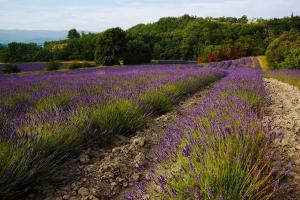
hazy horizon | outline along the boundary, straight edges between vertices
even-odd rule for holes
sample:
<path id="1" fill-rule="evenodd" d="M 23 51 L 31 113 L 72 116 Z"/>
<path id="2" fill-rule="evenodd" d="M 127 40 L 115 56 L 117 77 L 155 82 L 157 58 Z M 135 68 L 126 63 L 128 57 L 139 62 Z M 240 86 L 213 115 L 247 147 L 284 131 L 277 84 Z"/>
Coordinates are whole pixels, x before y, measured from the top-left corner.
<path id="1" fill-rule="evenodd" d="M 170 16 L 174 17 L 186 14 L 193 15 L 200 17 L 218 17 L 225 16 L 240 17 L 245 14 L 250 18 L 278 18 L 286 16 L 290 16 L 293 11 L 295 15 L 300 15 L 300 7 L 297 0 L 266 0 L 262 2 L 258 0 L 168 0 L 161 1 L 155 0 L 143 0 L 139 1 L 127 0 L 114 0 L 108 1 L 98 0 L 42 0 L 0 0 L 1 7 L 0 10 L 0 29 L 7 30 L 52 30 L 56 31 L 67 30 L 74 28 L 87 31 L 99 32 L 111 27 L 119 27 L 127 29 L 137 24 L 156 22 L 159 18 Z"/>

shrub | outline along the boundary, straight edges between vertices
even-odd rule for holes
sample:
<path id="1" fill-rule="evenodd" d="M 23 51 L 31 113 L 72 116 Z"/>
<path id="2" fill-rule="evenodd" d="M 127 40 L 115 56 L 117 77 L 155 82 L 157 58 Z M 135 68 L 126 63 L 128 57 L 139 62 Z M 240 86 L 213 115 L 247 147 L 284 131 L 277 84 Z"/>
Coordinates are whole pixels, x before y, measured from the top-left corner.
<path id="1" fill-rule="evenodd" d="M 47 62 L 46 71 L 54 71 L 59 69 L 61 65 L 61 63 L 54 61 L 50 61 L 48 64 Z"/>
<path id="2" fill-rule="evenodd" d="M 83 65 L 82 64 L 77 62 L 74 62 L 70 64 L 68 68 L 71 70 L 76 69 L 83 68 Z"/>
<path id="3" fill-rule="evenodd" d="M 2 101 L 1 105 L 10 109 L 14 109 L 21 106 L 26 105 L 28 105 L 30 102 L 30 96 L 28 94 L 24 93 L 16 93 L 16 94 L 6 97 L 7 98 L 3 101 Z"/>
<path id="4" fill-rule="evenodd" d="M 278 38 L 271 42 L 267 49 L 266 54 L 267 59 L 270 63 L 271 67 L 275 68 L 299 68 L 300 58 L 300 33 L 298 32 L 291 31 L 283 34 Z"/>
<path id="5" fill-rule="evenodd" d="M 17 65 L 13 64 L 4 64 L 2 70 L 3 73 L 5 74 L 16 73 L 20 72 L 20 71 Z"/>
<path id="6" fill-rule="evenodd" d="M 67 108 L 71 102 L 72 98 L 72 95 L 70 94 L 61 94 L 59 95 L 50 97 L 40 100 L 36 105 L 37 110 L 42 111 L 48 111 L 52 109 L 60 109 Z"/>
<path id="7" fill-rule="evenodd" d="M 90 68 L 96 66 L 88 62 L 84 62 L 83 64 L 82 62 L 82 68 Z"/>
<path id="8" fill-rule="evenodd" d="M 300 48 L 295 48 L 297 49 L 293 49 L 289 51 L 285 54 L 285 58 L 283 62 L 279 64 L 280 69 L 281 68 L 292 69 L 300 69 Z"/>
<path id="9" fill-rule="evenodd" d="M 93 110 L 91 115 L 92 123 L 92 128 L 97 130 L 99 140 L 105 140 L 101 142 L 108 142 L 116 134 L 121 134 L 126 135 L 130 134 L 143 126 L 144 126 L 145 120 L 144 114 L 142 112 L 134 103 L 127 101 L 118 101 L 114 102 L 111 102 L 105 105 Z"/>
<path id="10" fill-rule="evenodd" d="M 124 54 L 124 63 L 127 64 L 136 64 L 149 63 L 151 60 L 151 50 L 150 46 L 142 41 L 138 40 L 131 40 L 127 42 L 126 46 L 126 50 Z"/>
<path id="11" fill-rule="evenodd" d="M 172 110 L 172 102 L 170 99 L 170 97 L 166 96 L 166 95 L 159 91 L 148 91 L 140 96 L 141 100 L 145 105 L 147 111 L 158 115 L 166 113 Z"/>
<path id="12" fill-rule="evenodd" d="M 126 32 L 119 28 L 113 28 L 107 30 L 101 34 L 99 38 L 96 46 L 95 55 L 95 60 L 97 64 L 106 65 L 119 65 L 123 55 L 126 45 Z"/>

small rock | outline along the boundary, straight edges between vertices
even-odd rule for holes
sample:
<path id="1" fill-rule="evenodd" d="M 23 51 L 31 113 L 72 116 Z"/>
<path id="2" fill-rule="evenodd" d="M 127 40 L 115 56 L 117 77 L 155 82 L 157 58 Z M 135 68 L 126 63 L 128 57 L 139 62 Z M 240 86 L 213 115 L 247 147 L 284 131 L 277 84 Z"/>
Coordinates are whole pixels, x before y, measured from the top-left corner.
<path id="1" fill-rule="evenodd" d="M 113 178 L 114 176 L 115 175 L 111 172 L 105 172 L 102 178 L 105 179 Z"/>
<path id="2" fill-rule="evenodd" d="M 113 190 L 117 185 L 117 183 L 116 182 L 112 182 L 111 185 L 111 190 Z"/>
<path id="3" fill-rule="evenodd" d="M 151 179 L 151 177 L 149 173 L 146 173 L 145 176 L 145 180 L 150 181 Z"/>
<path id="4" fill-rule="evenodd" d="M 70 195 L 65 194 L 64 196 L 63 194 L 63 199 L 65 200 L 69 200 L 70 199 Z"/>
<path id="5" fill-rule="evenodd" d="M 130 147 L 133 148 L 131 147 L 138 146 L 143 147 L 145 144 L 145 138 L 143 137 L 138 137 L 140 138 L 135 138 L 132 143 Z"/>
<path id="6" fill-rule="evenodd" d="M 120 183 L 124 181 L 125 180 L 119 177 L 117 177 L 116 180 L 119 184 Z"/>
<path id="7" fill-rule="evenodd" d="M 128 182 L 126 180 L 124 183 L 123 181 L 123 186 L 124 188 L 128 187 Z"/>
<path id="8" fill-rule="evenodd" d="M 140 174 L 136 173 L 135 172 L 132 176 L 132 179 L 136 181 L 139 181 L 140 177 Z"/>
<path id="9" fill-rule="evenodd" d="M 89 194 L 89 190 L 86 188 L 82 187 L 78 190 L 78 194 L 82 196 L 88 196 Z"/>
<path id="10" fill-rule="evenodd" d="M 117 153 L 121 151 L 121 148 L 120 147 L 116 147 L 112 149 L 112 153 Z"/>
<path id="11" fill-rule="evenodd" d="M 135 157 L 133 163 L 134 161 L 135 167 L 140 167 L 138 166 L 144 165 L 146 158 L 145 160 L 145 155 L 144 154 L 140 152 L 141 153 L 138 153 Z"/>
<path id="12" fill-rule="evenodd" d="M 86 164 L 90 162 L 90 156 L 86 154 L 81 154 L 79 158 L 81 164 Z"/>

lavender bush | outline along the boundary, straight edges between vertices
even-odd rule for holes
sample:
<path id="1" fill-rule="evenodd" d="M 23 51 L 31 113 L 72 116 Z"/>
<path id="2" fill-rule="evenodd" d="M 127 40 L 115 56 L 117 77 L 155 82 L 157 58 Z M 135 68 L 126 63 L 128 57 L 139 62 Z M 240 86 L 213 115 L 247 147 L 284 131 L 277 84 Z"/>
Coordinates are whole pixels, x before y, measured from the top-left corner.
<path id="1" fill-rule="evenodd" d="M 196 65 L 170 66 L 148 66 L 130 66 L 115 68 L 92 69 L 60 72 L 52 72 L 36 75 L 22 75 L 0 76 L 0 157 L 0 197 L 5 199 L 12 198 L 27 192 L 35 185 L 47 181 L 51 181 L 62 164 L 78 150 L 84 148 L 86 144 L 97 143 L 101 145 L 107 145 L 115 134 L 129 134 L 142 127 L 149 116 L 161 113 L 161 109 L 167 101 L 170 107 L 186 94 L 190 93 L 223 77 L 226 72 L 217 68 L 200 68 Z M 150 98 L 147 95 L 149 91 L 155 91 L 159 94 Z"/>
<path id="2" fill-rule="evenodd" d="M 274 150 L 272 145 L 282 138 L 282 134 L 278 135 L 271 133 L 262 123 L 263 114 L 260 109 L 267 99 L 266 91 L 262 78 L 261 70 L 242 68 L 230 72 L 228 76 L 215 86 L 213 93 L 197 106 L 191 110 L 188 116 L 178 121 L 178 125 L 170 127 L 164 137 L 156 154 L 157 162 L 157 169 L 150 173 L 150 181 L 143 183 L 135 183 L 138 188 L 128 194 L 127 199 L 224 199 L 228 200 L 251 199 L 270 199 L 276 191 L 283 187 L 279 181 L 284 173 L 288 173 L 288 168 L 285 172 L 281 165 L 274 164 L 273 159 Z"/>
<path id="3" fill-rule="evenodd" d="M 21 63 L 16 65 L 18 66 L 18 67 L 21 72 L 25 72 L 38 71 L 43 71 L 45 69 L 46 65 L 45 63 Z M 2 71 L 2 69 L 4 65 L 5 64 L 0 64 L 0 71 Z"/>

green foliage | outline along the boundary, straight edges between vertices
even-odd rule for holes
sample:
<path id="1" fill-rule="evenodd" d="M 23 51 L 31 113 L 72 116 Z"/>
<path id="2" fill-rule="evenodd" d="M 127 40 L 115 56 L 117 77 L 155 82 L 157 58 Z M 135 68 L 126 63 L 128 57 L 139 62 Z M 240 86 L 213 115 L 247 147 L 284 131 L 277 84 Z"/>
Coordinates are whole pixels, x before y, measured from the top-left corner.
<path id="1" fill-rule="evenodd" d="M 159 115 L 166 113 L 171 111 L 173 106 L 172 107 L 172 102 L 170 98 L 165 94 L 160 91 L 147 91 L 147 92 L 143 94 L 142 93 L 140 97 L 142 102 L 145 104 L 146 110 L 148 110 L 148 112 L 153 113 Z"/>
<path id="2" fill-rule="evenodd" d="M 118 28 L 112 28 L 102 33 L 97 43 L 97 45 L 95 53 L 95 60 L 97 64 L 106 65 L 119 65 L 122 59 L 126 45 L 126 34 L 122 29 Z"/>
<path id="3" fill-rule="evenodd" d="M 68 68 L 72 70 L 75 69 L 83 68 L 83 67 L 82 63 L 74 62 L 70 64 Z"/>
<path id="4" fill-rule="evenodd" d="M 61 63 L 54 61 L 50 61 L 48 64 L 47 62 L 46 71 L 54 71 L 59 69 L 61 65 Z"/>
<path id="5" fill-rule="evenodd" d="M 46 49 L 41 46 L 38 45 L 33 43 L 22 43 L 12 42 L 7 45 L 7 46 L 0 48 L 0 57 L 1 61 L 6 62 L 23 62 L 42 61 L 46 61 L 50 60 L 52 56 L 50 52 Z"/>
<path id="6" fill-rule="evenodd" d="M 82 65 L 83 68 L 89 68 L 94 67 L 96 66 L 88 62 L 83 62 Z"/>
<path id="7" fill-rule="evenodd" d="M 21 71 L 19 70 L 17 65 L 15 64 L 4 64 L 2 70 L 2 71 L 4 74 L 17 73 Z"/>
<path id="8" fill-rule="evenodd" d="M 258 62 L 259 60 L 260 65 L 263 70 L 268 70 L 272 68 L 269 66 L 269 62 L 267 60 L 266 56 L 257 56 Z"/>
<path id="9" fill-rule="evenodd" d="M 69 30 L 68 34 L 67 38 L 68 36 L 68 39 L 73 39 L 80 38 L 80 34 L 76 29 L 73 29 Z"/>
<path id="10" fill-rule="evenodd" d="M 114 135 L 118 134 L 122 134 L 127 135 L 132 133 L 138 129 L 145 125 L 145 119 L 144 115 L 140 109 L 133 103 L 128 101 L 114 101 L 116 102 L 111 102 L 105 105 L 95 109 L 93 109 L 91 116 L 92 123 L 92 127 L 97 130 L 99 140 L 105 140 L 104 143 L 110 140 Z"/>
<path id="11" fill-rule="evenodd" d="M 30 104 L 30 96 L 28 94 L 22 93 L 17 93 L 12 95 L 0 98 L 0 106 L 2 106 L 9 109 L 14 109 L 20 105 L 23 104 Z"/>
<path id="12" fill-rule="evenodd" d="M 223 52 L 216 60 L 225 59 L 231 59 L 241 56 L 253 56 L 264 53 L 269 43 L 284 32 L 293 30 L 300 31 L 300 16 L 287 17 L 279 19 L 259 19 L 251 24 L 245 15 L 240 18 L 231 17 L 205 18 L 185 15 L 180 17 L 165 17 L 154 23 L 148 24 L 139 24 L 129 29 L 125 32 L 118 28 L 109 29 L 105 32 L 96 34 L 90 33 L 80 35 L 76 29 L 69 30 L 68 39 L 59 41 L 49 42 L 45 42 L 44 47 L 34 44 L 12 43 L 7 46 L 0 46 L 0 60 L 3 62 L 21 62 L 38 61 L 61 60 L 86 60 L 91 61 L 95 60 L 98 64 L 107 65 L 118 65 L 123 59 L 125 63 L 133 64 L 149 62 L 149 58 L 159 60 L 195 60 L 209 57 L 205 49 L 213 47 L 213 56 L 218 56 L 220 52 Z M 224 49 L 228 49 L 228 45 L 230 47 L 232 54 L 223 54 Z"/>
<path id="13" fill-rule="evenodd" d="M 286 52 L 284 61 L 281 63 L 279 65 L 280 68 L 289 69 L 300 69 L 300 46 L 297 48 L 289 50 L 291 51 Z"/>
<path id="14" fill-rule="evenodd" d="M 300 60 L 299 51 L 300 53 L 300 32 L 291 31 L 283 34 L 278 38 L 273 41 L 269 46 L 266 53 L 267 59 L 272 67 L 275 68 L 300 68 L 299 64 Z"/>
<path id="15" fill-rule="evenodd" d="M 277 73 L 270 73 L 266 72 L 264 75 L 265 78 L 272 78 L 277 79 L 283 82 L 285 82 L 291 85 L 298 87 L 300 90 L 300 73 L 294 73 L 296 74 L 291 73 L 287 73 L 283 71 L 284 72 L 277 71 Z"/>
<path id="16" fill-rule="evenodd" d="M 60 94 L 60 95 L 48 97 L 48 98 L 41 99 L 36 105 L 36 109 L 39 111 L 48 111 L 52 109 L 63 109 L 68 108 L 68 107 L 71 102 L 74 95 L 70 94 Z"/>
<path id="17" fill-rule="evenodd" d="M 149 45 L 140 40 L 131 40 L 127 42 L 126 50 L 124 54 L 124 63 L 127 64 L 134 64 L 149 63 L 151 60 L 151 50 Z"/>

